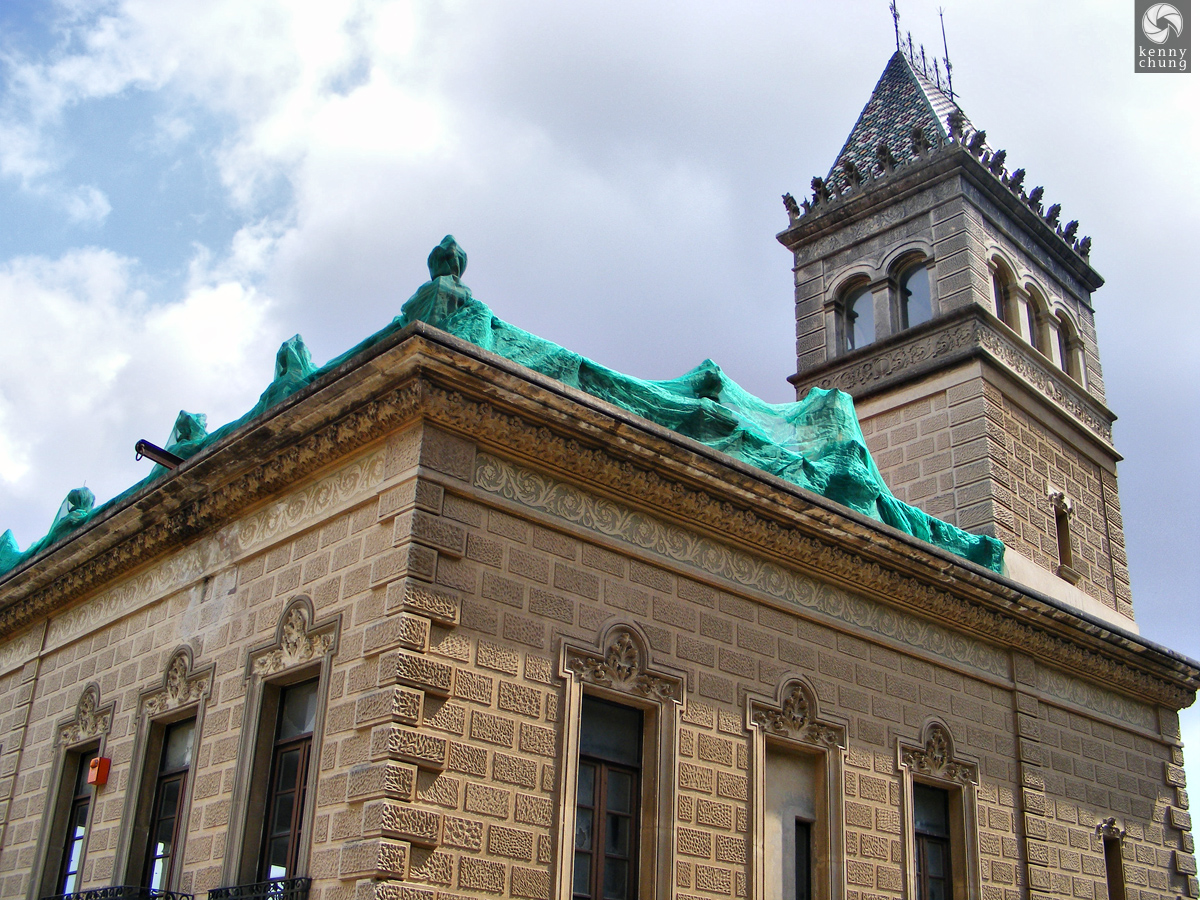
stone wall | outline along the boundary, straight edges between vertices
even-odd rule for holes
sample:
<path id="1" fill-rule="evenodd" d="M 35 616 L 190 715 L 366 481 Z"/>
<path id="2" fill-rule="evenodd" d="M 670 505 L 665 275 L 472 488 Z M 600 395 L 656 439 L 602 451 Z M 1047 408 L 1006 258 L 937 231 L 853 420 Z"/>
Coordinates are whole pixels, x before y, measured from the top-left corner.
<path id="1" fill-rule="evenodd" d="M 916 744 L 934 719 L 953 737 L 955 754 L 977 772 L 978 866 L 984 899 L 1013 900 L 1029 889 L 1078 897 L 1106 897 L 1097 821 L 1115 815 L 1124 821 L 1131 886 L 1159 898 L 1185 891 L 1190 848 L 1175 722 L 1142 702 L 1024 659 L 998 646 L 792 570 L 786 564 L 585 489 L 431 427 L 418 425 L 301 485 L 271 504 L 55 616 L 38 636 L 11 638 L 0 675 L 0 786 L 9 786 L 0 859 L 0 897 L 27 897 L 64 727 L 78 727 L 84 687 L 94 683 L 100 712 L 72 739 L 101 734 L 114 774 L 99 796 L 83 874 L 86 887 L 108 885 L 122 870 L 120 834 L 151 695 L 178 717 L 199 702 L 202 710 L 180 889 L 198 893 L 236 880 L 248 750 L 260 725 L 253 714 L 265 681 L 321 671 L 327 700 L 320 730 L 308 869 L 316 900 L 490 896 L 549 898 L 559 882 L 560 835 L 572 761 L 563 710 L 587 678 L 564 668 L 561 644 L 597 648 L 606 624 L 621 622 L 646 640 L 638 667 L 679 674 L 683 696 L 659 706 L 679 764 L 653 783 L 667 824 L 647 823 L 665 893 L 682 897 L 747 896 L 753 875 L 754 732 L 746 718 L 750 697 L 769 702 L 788 677 L 810 684 L 819 716 L 841 728 L 844 783 L 830 798 L 844 814 L 847 898 L 903 897 L 907 866 L 899 743 Z M 172 689 L 167 673 L 181 646 L 189 648 L 184 690 Z M 970 402 L 957 396 L 907 419 L 917 423 Z M 903 412 L 892 426 L 874 428 L 872 437 L 905 427 Z M 991 421 L 986 392 L 978 414 Z"/>

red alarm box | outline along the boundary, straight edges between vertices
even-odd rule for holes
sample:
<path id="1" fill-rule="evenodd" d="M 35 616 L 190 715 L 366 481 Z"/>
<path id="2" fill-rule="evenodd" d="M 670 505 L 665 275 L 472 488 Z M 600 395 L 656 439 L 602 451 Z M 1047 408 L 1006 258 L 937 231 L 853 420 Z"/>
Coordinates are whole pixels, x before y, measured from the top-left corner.
<path id="1" fill-rule="evenodd" d="M 111 758 L 97 757 L 91 760 L 87 777 L 87 783 L 91 785 L 101 786 L 107 784 L 109 774 L 111 765 Z"/>

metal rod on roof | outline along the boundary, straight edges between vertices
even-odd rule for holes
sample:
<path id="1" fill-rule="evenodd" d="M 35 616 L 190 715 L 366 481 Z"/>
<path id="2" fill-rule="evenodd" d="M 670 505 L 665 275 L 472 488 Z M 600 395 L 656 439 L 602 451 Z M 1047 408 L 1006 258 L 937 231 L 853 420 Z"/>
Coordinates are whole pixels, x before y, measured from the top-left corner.
<path id="1" fill-rule="evenodd" d="M 952 84 L 952 66 L 948 54 L 948 48 L 944 24 L 944 10 L 939 7 L 939 17 L 942 32 L 944 49 L 944 59 L 943 59 L 947 74 L 947 80 L 949 95 L 953 101 L 954 95 Z"/>
<path id="2" fill-rule="evenodd" d="M 890 0 L 890 10 L 894 23 L 894 27 L 896 47 L 897 51 L 901 49 L 898 25 L 899 15 L 897 7 L 896 0 Z"/>

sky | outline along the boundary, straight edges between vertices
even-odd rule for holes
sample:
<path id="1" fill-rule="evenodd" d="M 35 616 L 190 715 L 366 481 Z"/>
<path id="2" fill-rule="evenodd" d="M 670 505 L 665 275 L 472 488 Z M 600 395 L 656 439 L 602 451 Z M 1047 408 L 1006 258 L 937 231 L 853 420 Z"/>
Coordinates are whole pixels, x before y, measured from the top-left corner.
<path id="1" fill-rule="evenodd" d="M 5 0 L 0 5 L 0 530 L 11 527 L 22 549 L 44 534 L 68 489 L 87 484 L 102 503 L 148 473 L 132 452 L 139 437 L 164 444 L 179 409 L 207 414 L 211 429 L 246 412 L 271 378 L 275 348 L 299 331 L 320 364 L 386 324 L 426 277 L 425 256 L 444 234 L 454 233 L 471 259 L 463 281 L 502 318 L 619 370 L 645 378 L 675 377 L 709 356 L 745 387 L 772 402 L 794 399 L 785 378 L 795 370 L 790 256 L 773 237 L 788 224 L 780 194 L 805 195 L 811 176 L 826 174 L 895 46 L 886 0 L 689 2 L 323 0 L 305 5 L 284 0 Z M 1200 334 L 1194 272 L 1200 227 L 1200 83 L 1194 74 L 1134 74 L 1132 0 L 941 0 L 960 104 L 998 149 L 1093 239 L 1092 264 L 1108 281 L 1093 297 L 1109 405 L 1120 417 L 1114 429 L 1135 609 L 1144 636 L 1200 659 L 1200 616 L 1191 615 L 1200 578 L 1200 490 L 1194 471 L 1200 439 Z M 899 0 L 900 27 L 931 52 L 942 45 L 935 0 Z M 1185 735 L 1200 748 L 1200 713 L 1185 713 Z"/>

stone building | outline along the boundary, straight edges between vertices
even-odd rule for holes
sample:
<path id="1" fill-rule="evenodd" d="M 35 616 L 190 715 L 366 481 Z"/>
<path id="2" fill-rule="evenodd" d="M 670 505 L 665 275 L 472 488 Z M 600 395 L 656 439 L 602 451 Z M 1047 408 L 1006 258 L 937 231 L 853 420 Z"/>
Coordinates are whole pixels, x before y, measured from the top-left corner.
<path id="1" fill-rule="evenodd" d="M 110 900 L 152 897 L 155 891 L 297 900 L 449 900 L 460 897 L 701 897 L 1010 900 L 1020 897 L 1133 898 L 1198 897 L 1177 711 L 1194 701 L 1200 667 L 1137 636 L 1125 571 L 1113 450 L 1089 301 L 1100 282 L 1072 225 L 1061 226 L 928 75 L 902 54 L 893 57 L 838 161 L 779 238 L 796 255 L 797 387 L 838 386 L 857 397 L 865 437 L 898 499 L 1006 544 L 1006 575 L 974 563 L 628 410 L 420 321 L 383 331 L 316 372 L 297 342 L 282 347 L 273 384 L 249 416 L 210 436 L 183 417 L 159 473 L 98 510 L 77 494 L 59 532 L 0 574 L 0 898 L 35 898 L 107 888 Z M 426 291 L 454 313 L 464 261 L 453 249 Z M 714 416 L 717 395 L 705 387 L 692 400 Z"/>

